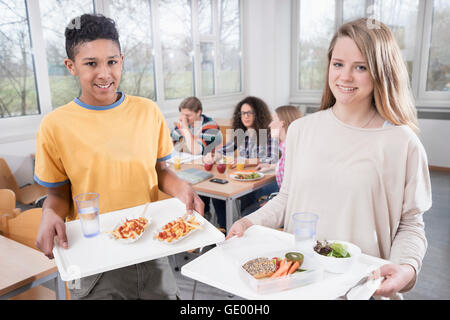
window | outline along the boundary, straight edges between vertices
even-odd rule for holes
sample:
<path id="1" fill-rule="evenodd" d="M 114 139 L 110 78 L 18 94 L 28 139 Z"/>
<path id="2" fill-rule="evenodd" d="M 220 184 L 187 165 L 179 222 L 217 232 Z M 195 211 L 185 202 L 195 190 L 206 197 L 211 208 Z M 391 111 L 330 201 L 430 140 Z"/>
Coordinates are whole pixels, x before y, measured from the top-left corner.
<path id="1" fill-rule="evenodd" d="M 20 126 L 25 124 L 30 136 L 40 122 L 43 116 L 58 107 L 67 103 L 80 94 L 79 81 L 70 74 L 63 63 L 66 57 L 64 32 L 71 19 L 86 13 L 99 13 L 111 17 L 116 22 L 125 59 L 120 90 L 132 95 L 138 95 L 155 100 L 164 108 L 174 108 L 182 98 L 193 95 L 214 99 L 220 98 L 221 103 L 226 99 L 234 100 L 243 93 L 242 80 L 241 0 L 136 0 L 132 1 L 118 0 L 1 0 L 0 8 L 0 118 L 16 118 L 7 123 L 3 120 L 0 131 L 12 136 L 11 127 L 20 132 Z M 21 123 L 23 116 L 29 116 L 27 121 Z"/>
<path id="2" fill-rule="evenodd" d="M 450 35 L 448 31 L 448 28 L 450 24 L 450 5 L 449 1 L 443 0 L 434 0 L 433 7 L 432 19 L 431 38 L 429 52 L 428 70 L 427 75 L 426 91 L 445 91 L 450 92 Z"/>
<path id="3" fill-rule="evenodd" d="M 218 74 L 218 87 L 220 93 L 233 93 L 242 91 L 241 76 L 241 44 L 240 9 L 240 0 L 220 0 L 220 17 L 219 21 L 220 35 L 220 60 Z"/>
<path id="4" fill-rule="evenodd" d="M 170 99 L 185 98 L 194 94 L 193 46 L 191 16 L 191 1 L 181 0 L 159 0 L 159 32 L 161 41 L 164 85 L 164 94 L 166 99 Z"/>
<path id="5" fill-rule="evenodd" d="M 52 107 L 56 108 L 69 102 L 80 95 L 80 88 L 78 80 L 69 73 L 64 64 L 64 60 L 67 56 L 65 49 L 65 29 L 73 18 L 86 13 L 92 13 L 94 9 L 92 0 L 61 1 L 59 0 L 41 0 L 39 3 L 40 9 L 42 30 L 45 43 L 45 48 L 48 68 L 48 72 L 51 94 Z"/>
<path id="6" fill-rule="evenodd" d="M 375 17 L 387 25 L 393 33 L 401 50 L 411 79 L 413 71 L 413 65 L 416 53 L 416 37 L 418 31 L 416 27 L 418 18 L 419 0 L 376 0 L 374 4 L 373 13 Z"/>
<path id="7" fill-rule="evenodd" d="M 31 46 L 29 30 L 29 23 L 27 14 L 26 3 L 22 1 L 4 0 L 0 2 L 0 118 L 4 118 L 29 115 L 34 115 L 39 113 L 39 108 L 35 76 L 33 55 L 31 53 Z"/>
<path id="8" fill-rule="evenodd" d="M 136 0 L 132 1 L 124 0 L 112 0 L 109 8 L 110 16 L 114 18 L 120 37 L 121 50 L 125 57 L 122 76 L 119 90 L 128 94 L 146 97 L 156 101 L 156 90 L 155 77 L 153 40 L 152 35 L 152 20 L 150 2 L 146 0 Z"/>
<path id="9" fill-rule="evenodd" d="M 352 21 L 353 20 L 367 16 L 366 15 L 366 1 L 364 0 L 344 0 L 342 9 L 343 21 L 344 22 Z"/>
<path id="10" fill-rule="evenodd" d="M 326 55 L 329 43 L 335 31 L 335 0 L 320 0 L 318 1 L 300 1 L 300 8 L 299 37 L 298 48 L 299 52 L 298 57 L 298 71 L 297 86 L 298 90 L 319 90 L 323 88 L 326 64 Z"/>
<path id="11" fill-rule="evenodd" d="M 293 21 L 292 26 L 293 38 L 298 40 L 292 43 L 292 66 L 291 87 L 291 102 L 296 103 L 306 103 L 319 104 L 325 80 L 326 54 L 332 35 L 342 23 L 363 17 L 375 18 L 386 24 L 392 31 L 401 49 L 409 74 L 417 106 L 425 107 L 450 108 L 450 35 L 447 31 L 450 20 L 450 3 L 445 0 L 319 0 L 316 1 L 295 0 L 293 4 Z"/>

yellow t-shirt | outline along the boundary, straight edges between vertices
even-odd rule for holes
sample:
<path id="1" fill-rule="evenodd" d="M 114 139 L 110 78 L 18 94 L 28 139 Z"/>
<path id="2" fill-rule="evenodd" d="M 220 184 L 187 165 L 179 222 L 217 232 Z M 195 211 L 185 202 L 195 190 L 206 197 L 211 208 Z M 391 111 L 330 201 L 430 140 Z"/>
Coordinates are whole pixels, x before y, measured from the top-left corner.
<path id="1" fill-rule="evenodd" d="M 72 199 L 75 195 L 88 192 L 95 192 L 99 194 L 99 212 L 103 213 L 139 205 L 148 202 L 156 201 L 158 196 L 158 181 L 155 167 L 156 163 L 170 158 L 173 147 L 168 127 L 160 110 L 154 102 L 145 98 L 126 95 L 122 93 L 121 98 L 112 105 L 99 107 L 87 105 L 77 99 L 53 111 L 42 120 L 37 136 L 35 172 L 35 180 L 40 184 L 47 187 L 56 187 L 67 183 L 71 184 Z M 77 219 L 73 209 L 67 220 Z"/>

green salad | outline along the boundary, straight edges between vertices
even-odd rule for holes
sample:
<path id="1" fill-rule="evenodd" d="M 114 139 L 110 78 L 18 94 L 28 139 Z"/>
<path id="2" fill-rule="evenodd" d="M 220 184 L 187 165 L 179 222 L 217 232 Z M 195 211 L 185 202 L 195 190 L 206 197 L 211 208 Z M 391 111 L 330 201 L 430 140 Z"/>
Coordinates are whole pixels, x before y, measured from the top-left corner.
<path id="1" fill-rule="evenodd" d="M 236 179 L 247 180 L 255 179 L 260 177 L 260 175 L 258 173 L 254 172 L 253 173 L 247 174 L 239 173 L 236 175 Z"/>
<path id="2" fill-rule="evenodd" d="M 339 258 L 347 258 L 351 256 L 349 252 L 347 250 L 346 245 L 337 242 L 331 243 L 325 240 L 326 241 L 317 241 L 314 250 L 318 253 L 325 256 Z"/>

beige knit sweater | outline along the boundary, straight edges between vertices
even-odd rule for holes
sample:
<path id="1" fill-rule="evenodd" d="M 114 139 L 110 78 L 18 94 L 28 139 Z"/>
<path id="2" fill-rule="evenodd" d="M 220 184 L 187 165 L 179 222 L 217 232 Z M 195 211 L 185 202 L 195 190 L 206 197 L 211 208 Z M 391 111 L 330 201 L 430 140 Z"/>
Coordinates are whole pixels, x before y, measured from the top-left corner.
<path id="1" fill-rule="evenodd" d="M 354 243 L 362 249 L 363 253 L 389 260 L 398 264 L 411 264 L 418 275 L 427 247 L 422 214 L 431 207 L 431 188 L 426 153 L 416 134 L 408 126 L 392 126 L 376 129 L 363 129 L 350 126 L 337 119 L 330 108 L 296 120 L 289 127 L 286 142 L 286 154 L 284 178 L 279 194 L 260 209 L 247 217 L 252 223 L 272 227 L 284 227 L 285 231 L 293 233 L 291 217 L 294 212 L 312 212 L 319 215 L 316 240 L 337 239 Z M 408 291 L 415 285 L 415 279 L 402 291 Z"/>

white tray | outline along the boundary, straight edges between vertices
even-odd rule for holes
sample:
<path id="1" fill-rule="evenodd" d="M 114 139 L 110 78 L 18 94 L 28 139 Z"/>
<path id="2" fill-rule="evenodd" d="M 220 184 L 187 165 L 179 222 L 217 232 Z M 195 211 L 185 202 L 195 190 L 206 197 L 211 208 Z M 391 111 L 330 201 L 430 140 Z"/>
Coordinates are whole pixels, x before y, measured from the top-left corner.
<path id="1" fill-rule="evenodd" d="M 203 229 L 183 241 L 170 246 L 153 239 L 153 231 L 159 229 L 168 221 L 184 214 L 185 206 L 181 201 L 175 198 L 150 203 L 146 212 L 146 217 L 150 217 L 152 221 L 140 239 L 134 243 L 125 245 L 112 241 L 104 231 L 111 231 L 121 218 L 129 216 L 136 216 L 142 213 L 144 205 L 103 214 L 100 215 L 100 224 L 101 234 L 92 238 L 83 237 L 79 220 L 66 223 L 66 230 L 69 248 L 65 249 L 56 244 L 53 250 L 56 264 L 62 280 L 67 281 L 75 280 L 83 277 L 147 261 L 171 255 L 204 246 L 224 241 L 224 235 L 200 215 L 196 213 L 196 219 L 203 222 Z"/>
<path id="2" fill-rule="evenodd" d="M 257 292 L 239 277 L 240 269 L 233 261 L 241 259 L 245 251 L 251 257 L 273 250 L 284 250 L 294 245 L 294 235 L 265 227 L 255 225 L 247 229 L 243 237 L 230 239 L 192 261 L 182 266 L 181 271 L 183 275 L 246 299 L 259 300 L 287 300 L 291 299 L 300 300 L 314 300 L 335 299 L 344 293 L 370 271 L 382 265 L 391 262 L 363 254 L 354 263 L 350 271 L 344 274 L 333 274 L 323 271 L 323 280 L 295 288 L 272 293 L 261 294 Z M 368 299 L 375 290 L 381 279 L 373 283 L 367 289 L 359 291 L 357 295 L 352 296 L 352 299 Z M 234 241 L 237 248 L 241 246 L 242 250 L 236 250 L 230 255 L 230 251 L 225 252 L 221 247 L 229 241 Z"/>

